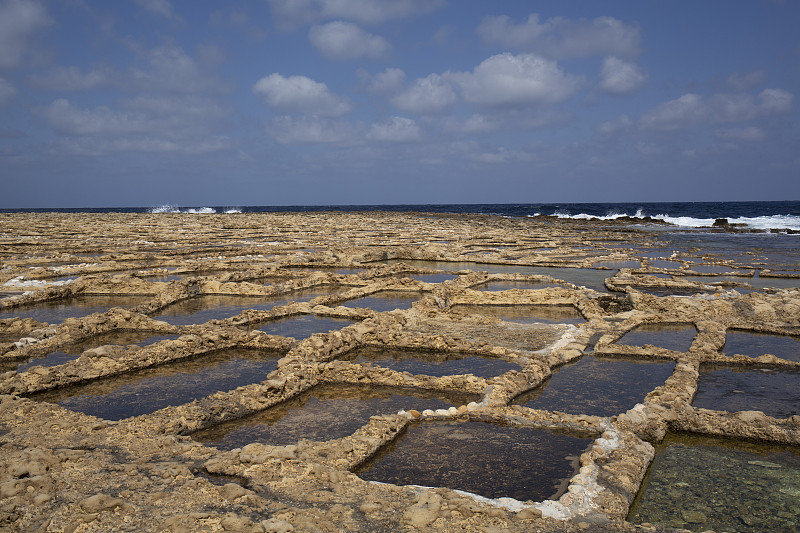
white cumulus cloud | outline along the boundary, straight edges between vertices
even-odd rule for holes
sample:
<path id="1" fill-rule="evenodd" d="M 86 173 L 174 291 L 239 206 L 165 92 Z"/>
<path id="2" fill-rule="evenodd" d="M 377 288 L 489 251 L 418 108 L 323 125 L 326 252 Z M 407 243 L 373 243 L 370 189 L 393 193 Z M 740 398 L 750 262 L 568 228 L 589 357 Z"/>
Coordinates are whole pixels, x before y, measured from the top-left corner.
<path id="1" fill-rule="evenodd" d="M 767 113 L 780 112 L 787 112 L 791 110 L 794 97 L 792 94 L 787 91 L 780 89 L 765 89 L 759 94 L 760 106 L 762 111 Z"/>
<path id="2" fill-rule="evenodd" d="M 345 98 L 332 93 L 324 83 L 317 82 L 305 76 L 293 76 L 285 77 L 276 72 L 257 81 L 252 90 L 257 95 L 263 97 L 269 106 L 295 112 L 313 115 L 332 117 L 344 115 L 352 109 L 352 104 Z"/>
<path id="3" fill-rule="evenodd" d="M 664 130 L 674 130 L 684 128 L 705 120 L 720 123 L 745 122 L 770 114 L 787 112 L 791 110 L 794 95 L 782 89 L 765 89 L 756 97 L 746 93 L 716 93 L 705 99 L 700 95 L 689 93 L 677 99 L 665 102 L 650 110 L 641 117 L 640 124 L 643 129 Z"/>
<path id="4" fill-rule="evenodd" d="M 640 52 L 641 34 L 637 25 L 629 25 L 612 17 L 599 17 L 592 20 L 584 19 L 573 20 L 562 17 L 554 17 L 541 22 L 539 15 L 534 13 L 525 22 L 518 24 L 505 15 L 488 17 L 478 26 L 478 32 L 484 42 L 518 49 L 557 59 L 585 57 L 600 55 L 628 58 L 637 56 Z"/>
<path id="5" fill-rule="evenodd" d="M 398 142 L 408 142 L 415 141 L 420 139 L 420 131 L 418 126 L 414 120 L 405 117 L 395 116 L 385 121 L 373 124 L 367 134 L 367 138 L 371 140 Z"/>
<path id="6" fill-rule="evenodd" d="M 513 55 L 509 53 L 494 55 L 480 63 L 472 72 L 455 75 L 462 90 L 463 97 L 468 102 L 493 106 L 507 106 L 546 103 L 556 103 L 568 99 L 575 91 L 580 80 L 564 73 L 554 61 L 530 54 Z"/>
<path id="7" fill-rule="evenodd" d="M 449 105 L 455 102 L 457 98 L 451 82 L 448 77 L 437 74 L 430 74 L 429 76 L 415 80 L 410 87 L 390 99 L 395 106 L 407 112 L 423 114 L 438 113 L 442 111 Z"/>
<path id="8" fill-rule="evenodd" d="M 391 45 L 382 37 L 369 33 L 354 23 L 341 21 L 335 21 L 323 25 L 313 26 L 309 31 L 309 40 L 318 50 L 325 57 L 336 60 L 349 60 L 362 58 L 373 59 L 380 59 L 386 57 L 391 49 Z"/>
<path id="9" fill-rule="evenodd" d="M 614 94 L 628 94 L 642 87 L 647 79 L 647 75 L 643 73 L 639 67 L 633 63 L 626 62 L 616 57 L 606 57 L 603 62 L 600 86 L 604 91 Z"/>

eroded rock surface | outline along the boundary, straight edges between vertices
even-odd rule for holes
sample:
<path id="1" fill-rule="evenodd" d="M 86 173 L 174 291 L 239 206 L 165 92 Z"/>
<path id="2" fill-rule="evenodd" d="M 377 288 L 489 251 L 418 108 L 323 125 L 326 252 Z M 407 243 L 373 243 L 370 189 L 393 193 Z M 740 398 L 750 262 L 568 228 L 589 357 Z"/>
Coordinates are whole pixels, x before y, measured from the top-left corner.
<path id="1" fill-rule="evenodd" d="M 800 289 L 791 287 L 792 273 L 774 286 L 747 283 L 757 267 L 768 281 L 771 267 L 704 255 L 701 249 L 676 250 L 663 259 L 654 259 L 650 249 L 664 249 L 663 235 L 624 221 L 513 219 L 476 215 L 336 212 L 292 214 L 0 214 L 0 291 L 0 378 L 0 530 L 19 531 L 586 531 L 660 531 L 662 526 L 628 524 L 626 517 L 655 452 L 653 446 L 670 430 L 800 446 L 800 413 L 778 420 L 753 409 L 734 413 L 692 407 L 702 364 L 798 371 L 800 362 L 772 354 L 724 354 L 726 330 L 800 335 Z M 419 421 L 469 420 L 561 431 L 590 438 L 592 443 L 574 460 L 575 472 L 557 500 L 531 501 L 486 498 L 447 487 L 398 486 L 365 481 L 352 472 Z M 380 413 L 346 437 L 281 445 L 257 441 L 226 452 L 199 443 L 192 433 L 257 414 L 321 385 L 338 383 L 434 391 L 473 399 L 452 407 Z M 277 369 L 243 386 L 122 420 L 104 420 L 43 401 L 44 393 L 95 382 L 113 385 L 115 377 L 196 360 L 233 348 L 278 352 Z M 545 385 L 555 369 L 588 353 L 596 357 L 622 356 L 676 362 L 672 375 L 627 412 L 608 417 L 532 409 L 511 402 L 522 393 Z M 382 348 L 495 358 L 514 364 L 514 369 L 497 376 L 410 374 L 347 358 L 353 350 Z M 178 336 L 148 345 L 99 345 L 55 367 L 35 364 L 38 357 L 121 330 Z M 172 306 L 214 296 L 242 299 L 236 310 L 198 324 L 174 325 L 158 318 Z M 354 321 L 353 325 L 300 338 L 269 335 L 256 329 L 266 322 L 304 314 Z M 688 324 L 698 331 L 685 352 L 645 342 L 642 346 L 618 343 L 628 331 L 661 324 Z M 99 295 L 138 297 L 134 304 L 52 322 L 44 319 L 47 307 Z M 345 305 L 348 301 L 415 294 L 411 308 L 383 311 Z M 517 320 L 519 313 L 543 306 L 574 309 L 583 320 Z M 736 278 L 703 284 L 701 263 Z M 582 284 L 593 264 L 611 294 Z M 488 282 L 509 282 L 543 288 L 479 291 Z M 425 282 L 425 275 L 444 274 L 440 283 Z M 604 265 L 625 265 L 619 272 Z"/>

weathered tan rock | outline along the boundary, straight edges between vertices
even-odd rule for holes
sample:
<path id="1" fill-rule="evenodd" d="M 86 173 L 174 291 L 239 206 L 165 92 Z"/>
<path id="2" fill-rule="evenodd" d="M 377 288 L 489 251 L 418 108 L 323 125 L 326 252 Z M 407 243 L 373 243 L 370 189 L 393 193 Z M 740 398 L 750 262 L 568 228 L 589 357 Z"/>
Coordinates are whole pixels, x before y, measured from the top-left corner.
<path id="1" fill-rule="evenodd" d="M 0 299 L 0 312 L 11 313 L 30 304 L 92 294 L 141 295 L 143 304 L 49 324 L 32 319 L 0 318 L 0 499 L 0 529 L 110 531 L 121 525 L 140 531 L 507 531 L 660 530 L 624 522 L 653 453 L 653 445 L 670 430 L 800 445 L 800 415 L 779 420 L 755 411 L 729 413 L 693 408 L 700 364 L 720 362 L 796 370 L 800 362 L 766 356 L 722 355 L 726 331 L 732 328 L 775 334 L 800 334 L 800 290 L 770 290 L 741 294 L 731 289 L 750 287 L 744 282 L 709 284 L 685 280 L 691 260 L 674 269 L 656 269 L 645 258 L 641 269 L 623 269 L 605 282 L 612 295 L 560 281 L 548 289 L 475 290 L 486 281 L 555 282 L 554 276 L 492 271 L 494 266 L 591 267 L 595 262 L 631 259 L 634 249 L 654 242 L 651 233 L 620 221 L 575 221 L 394 213 L 254 214 L 227 216 L 20 213 L 0 215 L 4 232 L 0 283 L 30 291 Z M 476 420 L 577 432 L 595 439 L 579 458 L 579 468 L 559 501 L 531 502 L 488 501 L 445 488 L 415 489 L 368 483 L 350 472 L 418 420 Z M 255 442 L 227 453 L 191 440 L 194 431 L 263 411 L 322 383 L 374 384 L 473 394 L 474 401 L 444 409 L 379 414 L 348 437 L 321 442 L 302 440 L 284 447 Z M 229 347 L 279 351 L 278 369 L 254 383 L 118 422 L 101 420 L 24 396 L 192 359 Z M 543 385 L 556 368 L 591 351 L 597 356 L 621 354 L 677 362 L 673 375 L 627 412 L 608 418 L 507 405 L 519 393 Z M 366 347 L 434 350 L 443 354 L 477 354 L 519 364 L 519 369 L 485 379 L 471 375 L 425 376 L 347 361 L 348 352 Z M 246 309 L 235 315 L 192 326 L 174 326 L 151 317 L 173 303 L 204 295 L 292 298 L 293 290 L 330 288 L 332 293 L 263 310 Z M 112 331 L 145 331 L 182 336 L 144 348 L 106 345 L 92 348 L 66 364 L 14 372 L 15 364 Z M 665 322 L 693 323 L 699 332 L 686 353 L 651 346 L 626 348 L 613 342 L 637 325 Z M 485 306 L 573 305 L 587 321 L 580 324 L 518 324 L 474 312 Z M 264 322 L 305 314 L 359 321 L 352 326 L 302 339 L 266 335 L 254 329 Z M 410 309 L 385 312 L 347 307 L 347 301 L 388 291 L 410 291 L 418 297 Z M 443 271 L 458 272 L 458 279 L 432 284 L 409 277 Z M 653 296 L 637 289 L 686 289 L 694 297 Z M 81 238 L 53 233 L 53 227 L 81 227 Z M 149 281 L 151 275 L 183 275 L 169 283 Z M 466 270 L 463 261 L 481 261 Z M 610 248 L 609 240 L 630 248 Z M 104 252 L 90 260 L 81 254 Z M 445 261 L 436 266 L 415 261 Z"/>

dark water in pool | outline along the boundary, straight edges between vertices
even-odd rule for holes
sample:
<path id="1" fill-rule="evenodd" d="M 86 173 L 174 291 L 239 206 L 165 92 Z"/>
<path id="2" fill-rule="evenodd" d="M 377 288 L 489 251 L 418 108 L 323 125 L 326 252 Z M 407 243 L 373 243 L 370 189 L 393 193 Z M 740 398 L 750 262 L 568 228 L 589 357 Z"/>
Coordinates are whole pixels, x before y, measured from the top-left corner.
<path id="1" fill-rule="evenodd" d="M 557 368 L 549 379 L 539 387 L 526 392 L 514 399 L 511 404 L 552 411 L 600 416 L 612 416 L 625 412 L 644 400 L 645 396 L 655 388 L 662 385 L 671 375 L 675 366 L 674 362 L 655 362 L 629 358 L 601 358 L 585 355 L 579 361 Z"/>
<path id="2" fill-rule="evenodd" d="M 526 275 L 546 275 L 578 285 L 585 286 L 601 292 L 608 292 L 604 284 L 605 279 L 614 275 L 618 271 L 586 268 L 523 266 L 470 262 L 458 262 L 415 260 L 405 260 L 398 259 L 394 260 L 378 261 L 378 263 L 395 264 L 401 262 L 412 267 L 437 269 L 451 271 L 470 270 L 479 272 L 484 271 L 490 274 L 501 273 L 516 273 Z"/>
<path id="3" fill-rule="evenodd" d="M 739 354 L 754 357 L 758 357 L 765 354 L 772 354 L 778 357 L 796 362 L 800 361 L 800 337 L 767 334 L 740 330 L 731 329 L 726 332 L 726 340 L 722 352 L 727 355 Z"/>
<path id="4" fill-rule="evenodd" d="M 769 288 L 788 289 L 800 287 L 800 279 L 796 278 L 781 278 L 759 277 L 712 276 L 693 276 L 683 276 L 677 279 L 699 282 L 706 284 L 710 284 L 724 282 L 746 283 L 760 289 Z"/>
<path id="5" fill-rule="evenodd" d="M 657 446 L 657 453 L 627 519 L 636 524 L 647 522 L 699 532 L 709 530 L 739 532 L 795 532 L 800 530 L 800 448 L 773 446 L 708 437 L 668 434 L 663 444 Z"/>
<path id="6" fill-rule="evenodd" d="M 494 317 L 506 321 L 526 324 L 537 323 L 562 324 L 583 324 L 585 320 L 575 307 L 570 305 L 514 305 L 510 306 L 494 305 L 457 305 L 453 309 L 472 314 L 479 314 Z"/>
<path id="7" fill-rule="evenodd" d="M 220 424 L 193 434 L 195 440 L 227 451 L 254 442 L 276 445 L 292 444 L 301 439 L 324 441 L 348 436 L 367 423 L 371 416 L 394 414 L 401 410 L 415 409 L 419 411 L 463 405 L 478 398 L 473 395 L 428 391 L 417 389 L 339 384 L 323 384 L 306 391 L 295 397 L 259 413 L 240 419 Z"/>
<path id="8" fill-rule="evenodd" d="M 0 319 L 17 317 L 24 318 L 32 318 L 38 321 L 53 324 L 59 324 L 68 318 L 81 317 L 96 313 L 106 312 L 113 307 L 129 308 L 145 303 L 150 300 L 151 296 L 111 296 L 100 295 L 96 296 L 81 296 L 65 299 L 28 305 L 0 311 Z"/>
<path id="9" fill-rule="evenodd" d="M 304 339 L 316 333 L 321 333 L 339 329 L 356 323 L 350 320 L 325 317 L 321 317 L 313 315 L 301 315 L 268 322 L 267 322 L 256 328 L 271 335 L 278 335 L 298 339 Z"/>
<path id="10" fill-rule="evenodd" d="M 535 290 L 562 286 L 555 283 L 545 282 L 517 281 L 492 281 L 471 287 L 473 290 L 490 291 L 502 291 L 514 289 Z"/>
<path id="11" fill-rule="evenodd" d="M 221 320 L 235 316 L 248 309 L 255 310 L 267 310 L 279 305 L 284 305 L 292 301 L 297 302 L 308 301 L 320 296 L 324 296 L 337 293 L 338 289 L 323 287 L 298 291 L 276 296 L 266 297 L 215 295 L 204 295 L 176 302 L 152 317 L 158 320 L 162 320 L 174 325 L 200 324 L 213 319 Z"/>
<path id="12" fill-rule="evenodd" d="M 402 436 L 384 448 L 355 472 L 363 479 L 402 485 L 442 486 L 475 493 L 488 498 L 509 497 L 522 501 L 537 501 L 557 497 L 566 487 L 569 480 L 576 472 L 578 457 L 593 440 L 585 438 L 525 427 L 514 427 L 475 421 L 431 422 L 413 423 Z"/>
<path id="13" fill-rule="evenodd" d="M 647 344 L 672 350 L 682 352 L 688 351 L 697 332 L 696 328 L 692 325 L 688 324 L 670 323 L 660 323 L 658 324 L 647 324 L 638 326 L 624 335 L 615 343 L 624 345 L 637 346 L 643 346 Z"/>
<path id="14" fill-rule="evenodd" d="M 86 384 L 34 395 L 33 399 L 55 403 L 69 409 L 111 420 L 117 420 L 150 413 L 168 406 L 179 405 L 208 396 L 219 391 L 229 391 L 241 386 L 262 381 L 271 372 L 277 368 L 277 360 L 282 354 L 275 352 L 267 352 L 242 349 L 230 349 L 185 361 L 139 371 L 115 377 L 110 377 Z"/>
<path id="15" fill-rule="evenodd" d="M 412 279 L 428 283 L 440 283 L 458 278 L 458 276 L 454 274 L 442 273 L 437 274 L 416 274 L 408 276 Z"/>
<path id="16" fill-rule="evenodd" d="M 423 297 L 423 293 L 417 292 L 383 291 L 366 297 L 345 301 L 340 305 L 351 308 L 367 308 L 379 312 L 390 311 L 396 309 L 408 309 L 412 307 L 413 302 Z"/>
<path id="17" fill-rule="evenodd" d="M 497 376 L 512 370 L 519 370 L 520 366 L 501 359 L 476 355 L 445 352 L 421 351 L 415 351 L 386 348 L 362 348 L 348 353 L 348 359 L 355 363 L 361 363 L 366 362 L 400 372 L 408 372 L 412 374 L 421 374 L 439 377 L 447 375 L 470 374 L 484 378 Z"/>
<path id="18" fill-rule="evenodd" d="M 30 359 L 22 362 L 15 368 L 19 373 L 33 366 L 40 366 L 49 367 L 59 365 L 77 358 L 86 350 L 109 344 L 118 345 L 137 345 L 143 347 L 165 340 L 177 339 L 179 335 L 155 335 L 151 332 L 143 331 L 139 332 L 129 331 L 113 332 L 98 335 L 84 341 L 66 346 L 60 350 L 49 353 L 43 357 Z"/>
<path id="19" fill-rule="evenodd" d="M 731 412 L 753 410 L 762 411 L 767 415 L 777 418 L 785 418 L 800 413 L 800 372 L 765 368 L 741 368 L 716 365 L 701 365 L 697 392 L 692 404 L 696 407 Z"/>

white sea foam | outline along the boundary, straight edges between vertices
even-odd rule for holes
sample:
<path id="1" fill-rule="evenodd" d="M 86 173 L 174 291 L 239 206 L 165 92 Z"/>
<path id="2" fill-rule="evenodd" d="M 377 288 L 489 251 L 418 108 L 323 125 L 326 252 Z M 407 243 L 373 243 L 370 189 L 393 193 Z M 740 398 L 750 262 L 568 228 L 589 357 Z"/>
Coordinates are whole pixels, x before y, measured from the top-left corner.
<path id="1" fill-rule="evenodd" d="M 181 211 L 175 206 L 166 204 L 156 207 L 152 208 L 148 211 L 151 213 L 177 213 Z"/>
<path id="2" fill-rule="evenodd" d="M 188 208 L 183 211 L 179 207 L 172 205 L 167 204 L 152 208 L 148 211 L 151 213 L 180 213 L 203 214 L 210 214 L 217 213 L 215 209 L 210 207 Z"/>
<path id="3" fill-rule="evenodd" d="M 779 229 L 785 229 L 800 230 L 800 216 L 788 215 L 772 215 L 770 216 L 727 218 L 729 224 L 745 224 L 747 228 L 766 230 L 774 228 Z M 710 218 L 678 217 L 672 217 L 668 215 L 660 214 L 652 217 L 677 225 L 685 227 L 711 227 L 716 219 Z"/>
<path id="4" fill-rule="evenodd" d="M 233 207 L 229 208 L 224 209 L 224 213 L 229 214 L 242 213 L 242 209 L 239 207 Z"/>
<path id="5" fill-rule="evenodd" d="M 759 230 L 780 229 L 800 230 L 800 216 L 792 215 L 769 215 L 771 216 L 747 217 L 740 217 L 736 218 L 726 217 L 730 224 L 744 224 L 746 228 Z M 650 217 L 681 227 L 699 228 L 712 227 L 716 218 L 700 218 L 688 216 L 672 216 L 668 214 L 657 214 Z M 562 211 L 556 211 L 552 216 L 564 219 L 581 219 L 612 220 L 624 217 L 641 218 L 647 216 L 640 207 L 633 215 L 625 213 L 610 212 L 605 215 L 594 215 L 583 213 L 573 215 Z M 539 216 L 539 212 L 529 216 Z"/>

